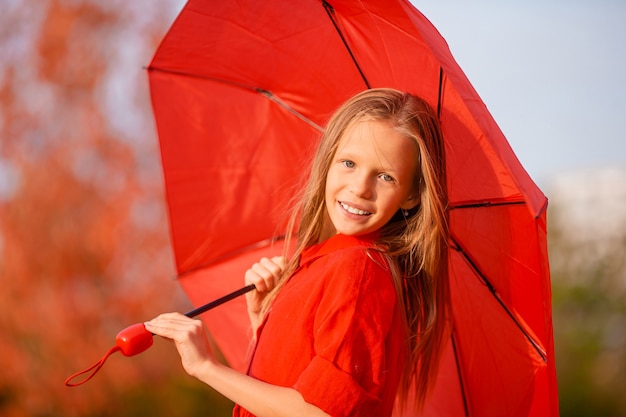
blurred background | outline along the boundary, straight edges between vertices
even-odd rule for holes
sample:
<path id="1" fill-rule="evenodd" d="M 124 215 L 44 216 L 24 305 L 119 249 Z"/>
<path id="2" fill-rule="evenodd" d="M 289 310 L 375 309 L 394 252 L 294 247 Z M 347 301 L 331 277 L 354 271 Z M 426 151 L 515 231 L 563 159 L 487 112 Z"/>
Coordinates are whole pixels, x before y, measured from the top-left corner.
<path id="1" fill-rule="evenodd" d="M 169 239 L 158 143 L 151 111 L 145 67 L 183 4 L 183 0 L 0 0 L 0 370 L 0 415 L 8 417 L 69 417 L 230 415 L 231 404 L 183 372 L 173 346 L 159 339 L 149 351 L 132 358 L 114 355 L 94 380 L 79 388 L 68 389 L 62 382 L 71 374 L 92 364 L 113 344 L 117 331 L 167 310 L 187 311 L 191 306 L 177 284 Z M 413 1 L 436 26 L 504 132 L 526 169 L 549 197 L 549 247 L 552 276 L 555 340 L 561 416 L 626 416 L 626 142 L 623 137 L 626 120 L 626 26 L 626 5 L 620 0 L 601 0 L 501 2 Z"/>

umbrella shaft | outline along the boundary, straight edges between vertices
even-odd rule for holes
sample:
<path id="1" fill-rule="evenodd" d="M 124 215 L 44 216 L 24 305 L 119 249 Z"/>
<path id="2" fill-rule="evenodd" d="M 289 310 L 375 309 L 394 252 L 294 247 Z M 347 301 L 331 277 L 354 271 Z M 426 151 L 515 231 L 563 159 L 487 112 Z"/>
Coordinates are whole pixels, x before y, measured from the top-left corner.
<path id="1" fill-rule="evenodd" d="M 233 292 L 213 301 L 185 313 L 185 316 L 192 318 L 216 307 L 222 304 L 240 296 L 250 291 L 255 289 L 255 285 L 251 284 Z"/>

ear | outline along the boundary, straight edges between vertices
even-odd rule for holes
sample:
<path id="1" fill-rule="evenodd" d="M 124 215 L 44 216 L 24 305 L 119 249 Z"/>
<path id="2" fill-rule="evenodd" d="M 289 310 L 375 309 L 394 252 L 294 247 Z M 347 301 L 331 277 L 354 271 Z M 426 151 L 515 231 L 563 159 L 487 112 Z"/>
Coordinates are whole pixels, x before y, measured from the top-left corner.
<path id="1" fill-rule="evenodd" d="M 406 210 L 410 210 L 414 208 L 421 203 L 421 199 L 419 195 L 417 196 L 409 196 L 400 206 L 401 209 Z"/>

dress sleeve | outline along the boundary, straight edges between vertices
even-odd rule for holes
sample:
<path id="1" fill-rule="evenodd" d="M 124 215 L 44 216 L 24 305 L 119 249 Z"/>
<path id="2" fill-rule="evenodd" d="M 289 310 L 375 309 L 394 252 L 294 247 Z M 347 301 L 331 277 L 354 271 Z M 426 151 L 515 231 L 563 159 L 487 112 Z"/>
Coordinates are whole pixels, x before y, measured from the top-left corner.
<path id="1" fill-rule="evenodd" d="M 325 269 L 322 273 L 325 281 L 324 293 L 314 320 L 314 343 L 315 355 L 294 386 L 303 396 L 307 402 L 314 404 L 333 416 L 372 416 L 372 411 L 379 408 L 387 376 L 392 366 L 387 358 L 400 356 L 400 352 L 386 352 L 386 341 L 396 314 L 397 298 L 390 272 L 382 256 L 355 247 L 331 254 Z M 398 375 L 392 370 L 390 375 Z"/>

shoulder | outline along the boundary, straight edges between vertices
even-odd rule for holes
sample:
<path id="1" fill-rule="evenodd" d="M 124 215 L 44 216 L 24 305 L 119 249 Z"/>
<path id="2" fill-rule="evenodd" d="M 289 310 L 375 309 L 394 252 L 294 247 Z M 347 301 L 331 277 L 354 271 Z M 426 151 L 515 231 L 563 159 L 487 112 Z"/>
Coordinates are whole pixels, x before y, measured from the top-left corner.
<path id="1" fill-rule="evenodd" d="M 325 262 L 332 262 L 337 265 L 354 266 L 376 266 L 385 270 L 389 270 L 388 266 L 388 262 L 381 248 L 377 247 L 374 237 L 370 235 L 362 236 L 356 236 L 336 235 L 323 242 L 308 249 L 303 255 L 302 264 L 310 263 L 321 259 Z"/>
<path id="2" fill-rule="evenodd" d="M 395 291 L 388 259 L 380 248 L 376 247 L 375 240 L 370 236 L 354 236 L 336 235 L 321 243 L 312 247 L 304 253 L 301 262 L 301 271 L 316 282 L 316 286 L 320 286 L 335 293 L 344 292 L 355 294 L 372 291 L 376 292 Z"/>
<path id="3" fill-rule="evenodd" d="M 356 246 L 341 248 L 327 254 L 325 261 L 333 264 L 336 268 L 340 268 L 345 273 L 361 273 L 365 271 L 372 273 L 390 274 L 390 270 L 388 261 L 382 251 L 371 246 Z"/>
<path id="4" fill-rule="evenodd" d="M 319 259 L 320 276 L 324 281 L 324 285 L 328 291 L 336 295 L 349 298 L 353 297 L 363 300 L 367 300 L 373 297 L 384 297 L 389 296 L 388 301 L 395 299 L 395 287 L 387 259 L 380 251 L 372 247 L 356 246 L 336 250 Z"/>

